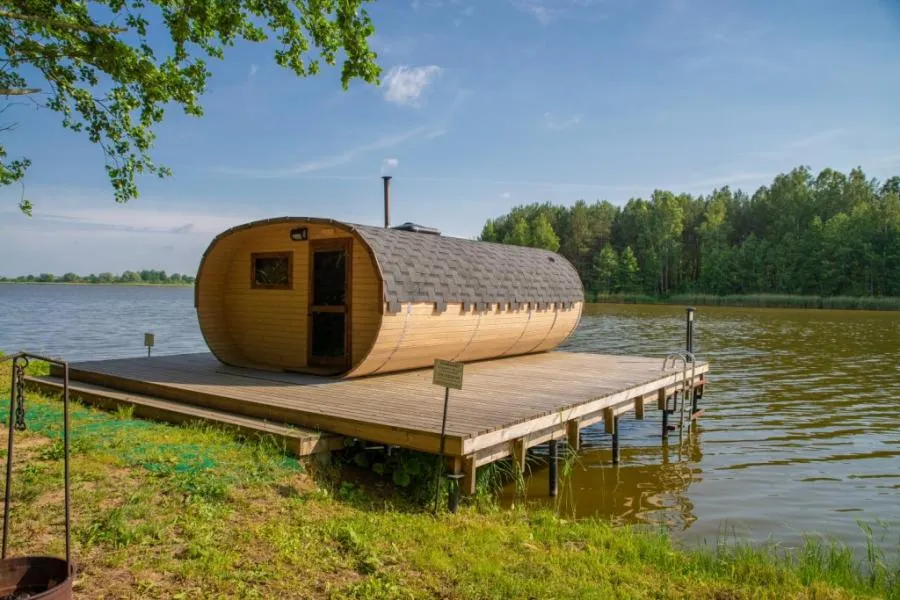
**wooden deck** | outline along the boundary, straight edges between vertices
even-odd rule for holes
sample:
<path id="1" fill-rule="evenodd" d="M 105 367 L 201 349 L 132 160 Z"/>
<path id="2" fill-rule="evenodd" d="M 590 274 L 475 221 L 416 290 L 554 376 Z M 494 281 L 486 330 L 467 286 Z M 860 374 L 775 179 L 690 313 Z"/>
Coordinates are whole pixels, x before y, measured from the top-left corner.
<path id="1" fill-rule="evenodd" d="M 83 362 L 70 364 L 71 380 L 92 385 L 93 395 L 102 397 L 104 389 L 198 407 L 222 414 L 273 422 L 434 453 L 439 452 L 444 390 L 431 383 L 431 369 L 352 379 L 340 379 L 227 367 L 207 353 L 158 357 Z M 662 357 L 615 356 L 584 353 L 551 352 L 466 364 L 463 390 L 451 390 L 445 450 L 454 471 L 466 474 L 464 489 L 474 486 L 474 468 L 510 455 L 523 459 L 526 448 L 555 439 L 567 439 L 576 446 L 580 428 L 605 420 L 609 424 L 618 415 L 634 409 L 641 419 L 645 404 L 660 402 L 692 374 L 680 365 L 664 370 Z M 703 385 L 709 364 L 700 361 L 693 365 L 694 385 Z"/>

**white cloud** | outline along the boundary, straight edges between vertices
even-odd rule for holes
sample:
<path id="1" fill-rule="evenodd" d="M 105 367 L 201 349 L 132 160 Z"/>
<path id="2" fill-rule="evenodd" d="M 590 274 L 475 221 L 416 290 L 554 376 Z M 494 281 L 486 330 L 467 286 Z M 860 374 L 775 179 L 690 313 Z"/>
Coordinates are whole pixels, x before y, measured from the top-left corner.
<path id="1" fill-rule="evenodd" d="M 568 17 L 583 16 L 588 9 L 596 9 L 604 4 L 604 0 L 510 0 L 513 7 L 532 16 L 542 25 L 548 25 L 557 20 Z M 601 17 L 607 16 L 601 13 Z"/>
<path id="2" fill-rule="evenodd" d="M 798 139 L 788 144 L 792 148 L 805 148 L 818 145 L 824 142 L 830 141 L 843 136 L 851 132 L 844 128 L 834 128 L 818 132 L 804 138 Z"/>
<path id="3" fill-rule="evenodd" d="M 411 67 L 407 65 L 399 65 L 390 69 L 384 79 L 385 89 L 384 97 L 387 101 L 402 106 L 419 106 L 423 92 L 442 72 L 441 66 L 433 65 Z"/>
<path id="4" fill-rule="evenodd" d="M 251 64 L 250 67 L 249 73 L 249 77 L 253 77 L 257 74 L 258 70 L 258 65 L 254 64 Z"/>
<path id="5" fill-rule="evenodd" d="M 500 198 L 504 199 L 508 199 L 511 198 L 511 193 L 509 192 L 504 192 L 500 194 Z"/>
<path id="6" fill-rule="evenodd" d="M 386 158 L 382 160 L 381 170 L 381 174 L 384 175 L 389 171 L 397 168 L 399 164 L 399 160 L 396 158 Z"/>
<path id="7" fill-rule="evenodd" d="M 268 168 L 214 167 L 215 171 L 232 175 L 259 178 L 287 178 L 305 175 L 318 171 L 343 165 L 351 161 L 360 155 L 375 151 L 394 147 L 415 138 L 420 137 L 430 138 L 435 136 L 436 130 L 431 127 L 423 126 L 401 133 L 382 137 L 373 142 L 356 146 L 336 155 L 323 157 L 286 167 Z"/>
<path id="8" fill-rule="evenodd" d="M 467 6 L 462 12 L 463 16 L 467 17 L 471 17 L 475 12 L 475 7 L 473 6 Z"/>
<path id="9" fill-rule="evenodd" d="M 574 114 L 566 118 L 559 117 L 550 112 L 544 112 L 544 122 L 546 127 L 552 130 L 560 130 L 575 126 L 581 123 L 583 116 L 581 113 Z"/>

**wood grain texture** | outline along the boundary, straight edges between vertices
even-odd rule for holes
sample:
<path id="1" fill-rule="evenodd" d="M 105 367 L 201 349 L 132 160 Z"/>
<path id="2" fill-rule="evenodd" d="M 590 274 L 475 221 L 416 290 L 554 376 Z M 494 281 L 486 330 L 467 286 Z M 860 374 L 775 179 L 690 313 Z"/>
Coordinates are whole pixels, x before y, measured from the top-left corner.
<path id="1" fill-rule="evenodd" d="M 309 360 L 310 271 L 309 246 L 329 240 L 345 240 L 351 247 L 350 287 L 349 367 L 343 375 L 349 378 L 429 367 L 436 358 L 468 362 L 547 351 L 556 347 L 573 332 L 581 316 L 583 302 L 408 302 L 397 305 L 386 301 L 393 281 L 385 278 L 377 256 L 357 226 L 303 219 L 275 220 L 239 227 L 216 238 L 204 255 L 195 288 L 195 303 L 202 332 L 212 352 L 227 365 L 264 369 L 316 373 Z M 292 289 L 257 289 L 251 279 L 253 254 L 290 253 Z M 308 227 L 308 241 L 296 242 L 290 238 L 291 229 Z M 391 256 L 394 278 L 407 271 L 397 270 L 395 253 Z M 462 243 L 447 237 L 449 245 Z M 416 265 L 414 256 L 408 264 Z"/>
<path id="2" fill-rule="evenodd" d="M 224 362 L 231 365 L 282 370 L 303 370 L 308 368 L 309 272 L 309 245 L 324 240 L 346 240 L 351 247 L 350 318 L 350 342 L 351 362 L 360 362 L 371 346 L 380 325 L 382 300 L 381 283 L 376 266 L 365 246 L 349 232 L 336 227 L 310 223 L 308 241 L 300 242 L 290 239 L 290 231 L 299 225 L 294 222 L 242 229 L 218 241 L 205 256 L 197 281 L 196 303 L 199 322 L 210 349 Z M 250 278 L 252 254 L 291 252 L 293 289 L 255 289 Z"/>
<path id="3" fill-rule="evenodd" d="M 73 363 L 70 368 L 73 380 L 140 395 L 144 395 L 250 418 L 279 422 L 434 453 L 439 449 L 444 390 L 432 384 L 431 368 L 364 378 L 347 379 L 229 367 L 207 354 L 183 355 Z M 508 455 L 515 439 L 526 447 L 568 435 L 570 444 L 576 443 L 578 428 L 634 409 L 636 399 L 652 400 L 658 392 L 679 384 L 685 378 L 681 368 L 662 370 L 660 358 L 613 356 L 583 353 L 550 352 L 471 363 L 465 366 L 464 389 L 451 392 L 447 424 L 447 456 L 473 456 L 476 466 Z M 697 363 L 696 374 L 698 378 L 708 371 L 707 363 Z"/>

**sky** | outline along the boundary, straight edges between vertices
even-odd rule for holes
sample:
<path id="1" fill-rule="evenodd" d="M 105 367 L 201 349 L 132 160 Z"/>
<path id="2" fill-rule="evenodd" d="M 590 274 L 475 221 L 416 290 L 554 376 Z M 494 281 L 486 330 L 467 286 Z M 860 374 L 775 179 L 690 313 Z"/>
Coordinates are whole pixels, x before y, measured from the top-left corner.
<path id="1" fill-rule="evenodd" d="M 353 81 L 348 92 L 341 89 L 339 68 L 327 68 L 314 78 L 298 79 L 275 65 L 272 45 L 239 44 L 213 65 L 201 120 L 169 109 L 153 150 L 155 161 L 174 169 L 172 178 L 140 178 L 140 198 L 116 205 L 104 171 L 102 152 L 83 136 L 61 129 L 58 113 L 14 106 L 0 116 L 18 125 L 1 135 L 10 157 L 29 156 L 33 164 L 25 181 L 25 194 L 36 205 L 31 219 L 17 212 L 22 186 L 0 188 L 0 275 L 160 269 L 195 274 L 203 249 L 223 229 L 252 220 L 285 215 L 327 217 L 358 223 L 382 224 L 382 174 L 393 175 L 392 222 L 411 221 L 437 227 L 446 235 L 477 237 L 485 221 L 523 203 L 609 200 L 618 205 L 660 189 L 697 194 L 725 185 L 751 191 L 798 165 L 847 171 L 857 165 L 879 180 L 900 173 L 900 2 L 891 0 L 379 0 L 367 6 L 377 30 L 371 41 L 383 70 L 380 87 Z"/>

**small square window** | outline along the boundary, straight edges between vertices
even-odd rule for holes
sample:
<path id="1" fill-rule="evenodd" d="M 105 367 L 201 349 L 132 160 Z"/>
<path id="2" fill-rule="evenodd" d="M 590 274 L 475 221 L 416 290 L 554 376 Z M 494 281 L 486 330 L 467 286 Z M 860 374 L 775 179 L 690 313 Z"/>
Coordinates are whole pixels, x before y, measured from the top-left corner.
<path id="1" fill-rule="evenodd" d="M 292 252 L 283 253 L 255 253 L 251 255 L 251 287 L 255 289 L 292 289 Z"/>

